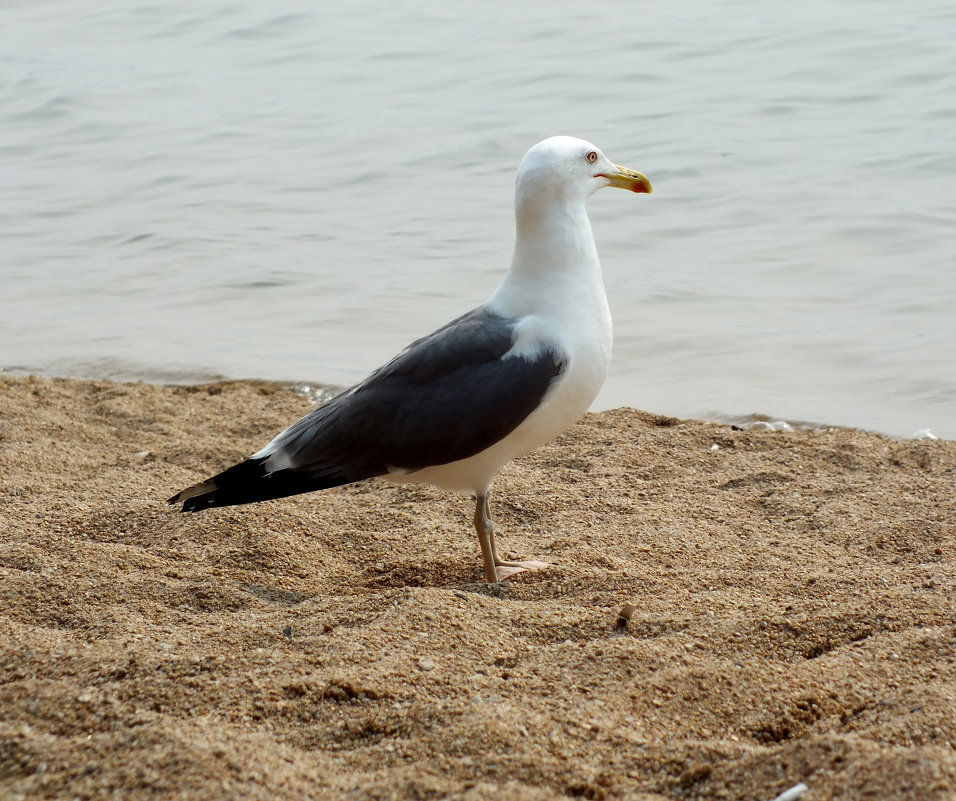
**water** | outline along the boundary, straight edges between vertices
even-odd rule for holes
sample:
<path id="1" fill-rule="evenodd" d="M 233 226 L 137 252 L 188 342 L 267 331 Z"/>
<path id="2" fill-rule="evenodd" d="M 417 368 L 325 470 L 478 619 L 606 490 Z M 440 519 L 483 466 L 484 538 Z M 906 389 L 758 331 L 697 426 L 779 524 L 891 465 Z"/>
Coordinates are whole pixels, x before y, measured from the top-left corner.
<path id="1" fill-rule="evenodd" d="M 858 426 L 903 436 L 927 427 L 940 437 L 956 437 L 956 6 L 943 0 L 903 3 L 878 0 L 650 3 L 368 2 L 358 4 L 131 1 L 113 6 L 88 0 L 48 0 L 0 7 L 0 367 L 13 372 L 179 381 L 251 377 L 345 385 L 358 380 L 406 343 L 486 299 L 511 259 L 513 172 L 526 147 L 556 132 L 591 138 L 614 160 L 649 174 L 656 191 L 650 198 L 604 189 L 589 204 L 616 323 L 613 370 L 595 408 L 629 405 L 675 415 L 710 417 L 760 412 L 779 418 Z"/>

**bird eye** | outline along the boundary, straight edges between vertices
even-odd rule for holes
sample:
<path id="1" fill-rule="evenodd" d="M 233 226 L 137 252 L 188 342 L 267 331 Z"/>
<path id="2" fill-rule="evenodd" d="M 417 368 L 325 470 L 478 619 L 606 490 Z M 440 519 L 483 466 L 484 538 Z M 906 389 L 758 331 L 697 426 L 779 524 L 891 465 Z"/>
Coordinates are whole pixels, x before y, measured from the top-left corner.
<path id="1" fill-rule="evenodd" d="M 597 159 L 597 154 L 595 151 L 591 151 L 586 154 L 586 158 L 589 163 L 594 163 Z"/>

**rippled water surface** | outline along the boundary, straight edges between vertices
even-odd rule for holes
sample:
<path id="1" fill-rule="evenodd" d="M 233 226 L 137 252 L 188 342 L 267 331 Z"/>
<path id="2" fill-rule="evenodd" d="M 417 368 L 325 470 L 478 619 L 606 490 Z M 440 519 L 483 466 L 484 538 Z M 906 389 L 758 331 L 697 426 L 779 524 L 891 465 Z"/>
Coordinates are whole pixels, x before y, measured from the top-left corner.
<path id="1" fill-rule="evenodd" d="M 651 198 L 604 190 L 589 204 L 615 320 L 615 358 L 597 408 L 627 405 L 678 415 L 711 416 L 760 412 L 781 418 L 853 425 L 905 436 L 929 426 L 939 436 L 956 437 L 956 4 L 935 1 L 655 3 L 383 3 L 126 2 L 51 1 L 5 5 L 0 34 L 0 368 L 48 374 L 198 382 L 222 375 L 351 384 L 416 337 L 486 299 L 511 256 L 513 172 L 524 150 L 547 135 L 566 133 L 592 139 L 614 160 L 649 174 L 656 189 Z"/>

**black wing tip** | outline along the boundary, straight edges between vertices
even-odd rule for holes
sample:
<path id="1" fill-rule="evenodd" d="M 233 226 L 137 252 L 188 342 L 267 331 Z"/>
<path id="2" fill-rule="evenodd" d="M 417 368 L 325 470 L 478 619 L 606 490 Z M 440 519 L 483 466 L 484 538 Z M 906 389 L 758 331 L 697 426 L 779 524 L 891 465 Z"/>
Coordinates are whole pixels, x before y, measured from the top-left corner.
<path id="1" fill-rule="evenodd" d="M 199 497 L 191 498 L 184 501 L 179 511 L 183 513 L 192 512 L 196 512 L 209 507 L 211 504 L 201 496 Z"/>
<path id="2" fill-rule="evenodd" d="M 191 498 L 184 500 L 181 499 L 181 492 L 166 501 L 167 505 L 173 507 L 179 507 L 177 511 L 182 513 L 189 512 L 195 512 L 207 507 L 205 504 L 200 504 L 201 498 Z"/>
<path id="3" fill-rule="evenodd" d="M 215 494 L 219 487 L 214 478 L 186 488 L 167 500 L 167 504 L 171 506 L 181 505 L 180 512 L 192 512 L 199 511 L 214 504 Z"/>
<path id="4" fill-rule="evenodd" d="M 197 512 L 214 507 L 238 505 L 267 499 L 271 496 L 268 491 L 269 482 L 262 482 L 269 477 L 263 464 L 264 459 L 252 459 L 236 464 L 219 474 L 182 490 L 167 501 L 171 506 L 181 505 L 179 511 L 184 513 Z"/>
<path id="5" fill-rule="evenodd" d="M 329 488 L 376 475 L 380 475 L 385 471 L 373 472 L 358 476 L 347 476 L 342 468 L 323 473 L 319 472 L 290 470 L 285 469 L 272 473 L 267 472 L 263 459 L 249 459 L 232 467 L 220 474 L 183 490 L 169 499 L 167 503 L 173 506 L 181 504 L 180 513 L 197 512 L 214 507 L 233 506 L 266 501 Z"/>

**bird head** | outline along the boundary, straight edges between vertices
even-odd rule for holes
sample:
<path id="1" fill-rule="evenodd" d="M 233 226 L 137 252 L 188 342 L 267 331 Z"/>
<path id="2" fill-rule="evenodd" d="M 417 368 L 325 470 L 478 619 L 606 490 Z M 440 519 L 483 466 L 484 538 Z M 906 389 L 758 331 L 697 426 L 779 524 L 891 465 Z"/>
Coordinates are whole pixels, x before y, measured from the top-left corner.
<path id="1" fill-rule="evenodd" d="M 566 136 L 555 136 L 538 143 L 526 153 L 519 165 L 517 176 L 517 188 L 519 196 L 533 195 L 541 198 L 550 195 L 560 200 L 585 199 L 599 189 L 609 185 L 639 193 L 652 193 L 650 181 L 643 174 L 615 164 L 608 159 L 601 150 L 588 141 Z"/>

